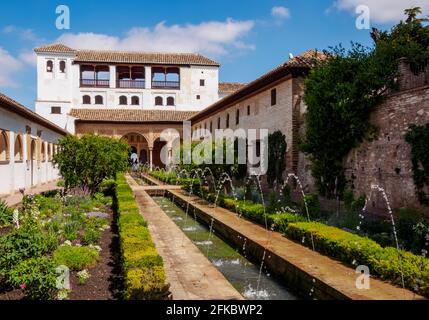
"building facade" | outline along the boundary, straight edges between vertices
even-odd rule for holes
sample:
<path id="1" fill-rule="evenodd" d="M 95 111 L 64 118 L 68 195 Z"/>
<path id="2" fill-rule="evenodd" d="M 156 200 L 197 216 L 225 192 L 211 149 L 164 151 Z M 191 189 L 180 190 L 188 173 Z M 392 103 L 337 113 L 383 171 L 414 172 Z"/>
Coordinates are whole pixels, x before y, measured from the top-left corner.
<path id="1" fill-rule="evenodd" d="M 314 59 L 319 59 L 323 56 L 313 50 L 310 50 L 294 58 L 273 69 L 250 83 L 239 88 L 219 101 L 198 113 L 191 118 L 192 126 L 194 133 L 194 138 L 201 138 L 202 128 L 207 130 L 214 136 L 215 129 L 242 129 L 246 130 L 253 129 L 266 129 L 270 133 L 281 131 L 286 137 L 287 148 L 286 157 L 286 173 L 294 173 L 300 176 L 304 184 L 310 183 L 311 175 L 305 169 L 307 168 L 305 157 L 298 151 L 299 137 L 300 133 L 303 129 L 303 116 L 306 109 L 303 101 L 304 87 L 304 78 L 314 63 Z M 257 131 L 256 141 L 248 141 L 248 144 L 256 144 L 256 148 L 259 148 L 259 136 Z"/>
<path id="2" fill-rule="evenodd" d="M 74 134 L 74 126 L 73 109 L 113 109 L 117 110 L 126 109 L 150 110 L 185 111 L 198 111 L 217 101 L 219 96 L 219 63 L 198 54 L 169 53 L 121 52 L 110 51 L 76 50 L 61 44 L 52 44 L 35 49 L 37 57 L 37 97 L 35 105 L 36 112 L 51 121 Z"/>
<path id="3" fill-rule="evenodd" d="M 6 96 L 0 93 L 0 175 L 1 179 L 0 188 L 0 195 L 7 195 L 15 192 L 22 188 L 29 188 L 58 179 L 58 171 L 52 163 L 52 159 L 57 149 L 57 144 L 59 139 L 67 134 L 66 131 L 28 109 Z"/>

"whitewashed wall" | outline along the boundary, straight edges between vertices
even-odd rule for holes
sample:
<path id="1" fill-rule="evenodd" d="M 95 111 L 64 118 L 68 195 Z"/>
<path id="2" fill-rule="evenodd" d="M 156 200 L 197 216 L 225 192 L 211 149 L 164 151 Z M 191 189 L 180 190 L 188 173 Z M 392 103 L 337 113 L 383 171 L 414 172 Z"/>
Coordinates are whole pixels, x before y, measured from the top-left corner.
<path id="1" fill-rule="evenodd" d="M 8 136 L 9 160 L 0 162 L 0 195 L 10 194 L 17 191 L 21 188 L 29 189 L 32 185 L 31 159 L 28 157 L 30 145 L 27 144 L 26 131 L 27 126 L 31 128 L 31 139 L 38 139 L 37 132 L 41 131 L 40 139 L 45 145 L 45 161 L 33 160 L 33 186 L 39 185 L 45 183 L 58 179 L 58 171 L 52 163 L 50 155 L 52 156 L 54 147 L 63 135 L 55 132 L 39 124 L 35 123 L 12 112 L 0 108 L 0 130 L 7 132 Z M 22 147 L 22 160 L 15 156 L 15 140 L 17 135 L 21 135 Z"/>

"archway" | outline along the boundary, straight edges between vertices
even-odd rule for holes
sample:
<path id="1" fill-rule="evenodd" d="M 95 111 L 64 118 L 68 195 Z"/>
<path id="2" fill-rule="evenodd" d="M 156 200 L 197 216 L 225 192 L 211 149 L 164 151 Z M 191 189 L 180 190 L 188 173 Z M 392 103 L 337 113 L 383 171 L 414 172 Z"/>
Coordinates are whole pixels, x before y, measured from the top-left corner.
<path id="1" fill-rule="evenodd" d="M 149 146 L 147 141 L 145 137 L 138 133 L 132 132 L 127 134 L 122 137 L 130 146 L 132 150 L 132 152 L 135 152 L 138 156 L 139 154 L 139 160 L 141 164 L 145 164 L 148 163 L 148 154 Z"/>
<path id="2" fill-rule="evenodd" d="M 167 144 L 165 141 L 161 141 L 159 138 L 154 141 L 153 152 L 153 166 L 154 168 L 158 167 L 161 168 L 165 168 L 166 158 L 169 155 L 165 154 L 162 154 L 162 151 L 163 147 Z M 162 160 L 164 157 L 164 163 Z"/>

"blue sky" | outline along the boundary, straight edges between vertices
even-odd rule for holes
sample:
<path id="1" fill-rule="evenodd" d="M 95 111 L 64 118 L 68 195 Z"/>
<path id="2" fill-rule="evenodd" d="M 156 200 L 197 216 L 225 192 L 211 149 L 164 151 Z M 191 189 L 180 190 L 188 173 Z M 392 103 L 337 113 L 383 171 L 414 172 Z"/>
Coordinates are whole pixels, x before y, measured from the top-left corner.
<path id="1" fill-rule="evenodd" d="M 115 1 L 67 1 L 61 2 L 48 0 L 2 1 L 0 5 L 0 91 L 33 109 L 36 92 L 35 68 L 32 49 L 42 44 L 61 41 L 74 47 L 152 51 L 168 51 L 199 52 L 221 62 L 220 81 L 248 82 L 288 59 L 288 53 L 298 54 L 310 48 L 322 49 L 341 43 L 348 46 L 353 41 L 371 45 L 369 30 L 358 30 L 355 25 L 356 18 L 355 7 L 360 4 L 367 4 L 370 9 L 371 26 L 387 29 L 402 17 L 403 9 L 415 5 L 423 7 L 424 13 L 429 14 L 429 1 L 423 0 L 225 0 L 133 1 L 129 0 Z M 55 23 L 57 17 L 55 10 L 60 3 L 70 7 L 71 30 L 56 30 Z"/>

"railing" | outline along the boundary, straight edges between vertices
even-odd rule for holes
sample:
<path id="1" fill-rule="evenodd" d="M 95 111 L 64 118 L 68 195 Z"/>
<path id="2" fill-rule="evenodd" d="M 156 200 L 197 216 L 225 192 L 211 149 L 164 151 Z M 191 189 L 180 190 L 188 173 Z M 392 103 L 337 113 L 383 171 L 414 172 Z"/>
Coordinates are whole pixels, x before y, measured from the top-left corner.
<path id="1" fill-rule="evenodd" d="M 152 88 L 157 89 L 180 89 L 180 82 L 178 81 L 152 81 Z"/>
<path id="2" fill-rule="evenodd" d="M 109 88 L 110 84 L 110 82 L 109 80 L 105 80 L 87 79 L 80 79 L 80 86 L 83 87 L 96 87 Z"/>
<path id="3" fill-rule="evenodd" d="M 145 80 L 117 80 L 117 84 L 116 87 L 119 88 L 127 88 L 144 89 L 145 87 Z"/>

